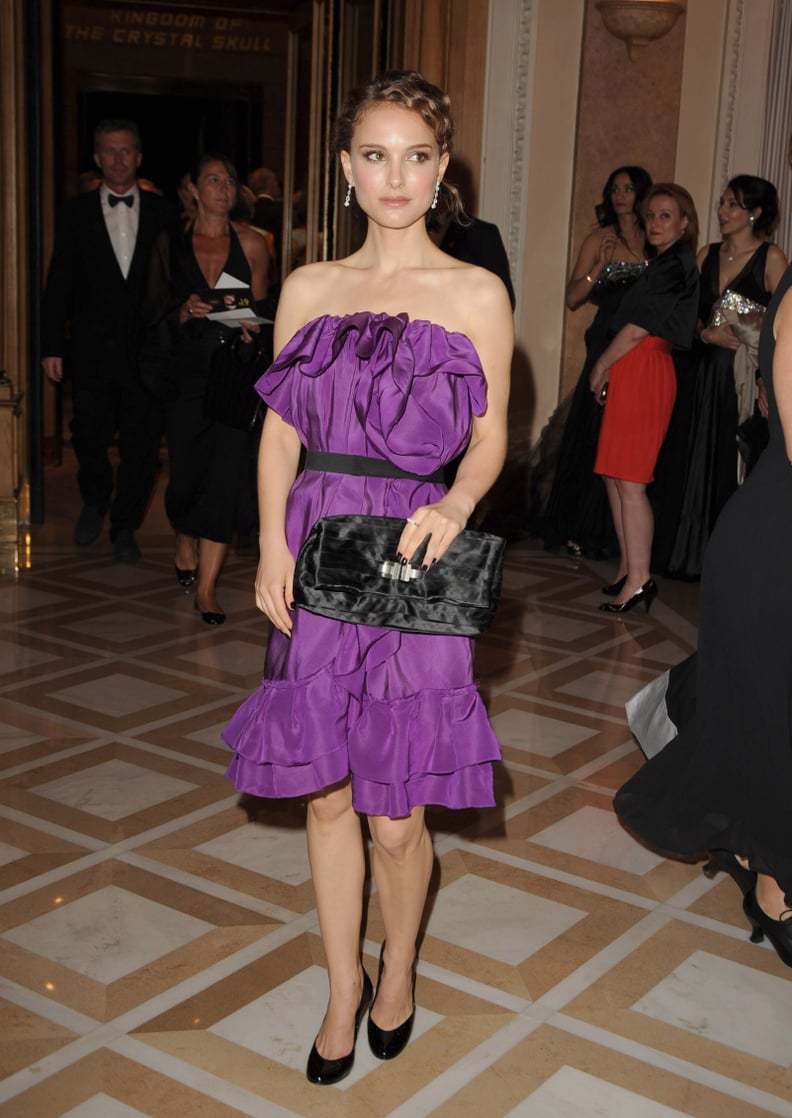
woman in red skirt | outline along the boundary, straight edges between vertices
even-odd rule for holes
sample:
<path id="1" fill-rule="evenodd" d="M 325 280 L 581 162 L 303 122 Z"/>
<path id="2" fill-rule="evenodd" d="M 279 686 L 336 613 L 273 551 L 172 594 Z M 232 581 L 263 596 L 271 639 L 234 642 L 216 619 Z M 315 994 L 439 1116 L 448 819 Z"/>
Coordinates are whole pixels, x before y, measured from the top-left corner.
<path id="1" fill-rule="evenodd" d="M 690 193 L 676 184 L 656 184 L 646 198 L 646 237 L 658 254 L 624 298 L 614 325 L 614 337 L 591 371 L 591 391 L 605 407 L 594 470 L 604 478 L 620 548 L 620 562 L 616 580 L 602 590 L 614 600 L 599 607 L 606 612 L 625 613 L 642 601 L 647 611 L 658 590 L 649 572 L 654 522 L 645 487 L 653 480 L 655 464 L 668 428 L 676 394 L 676 378 L 671 353 L 674 348 L 690 348 L 697 319 L 699 274 L 694 256 L 698 237 L 698 218 Z"/>

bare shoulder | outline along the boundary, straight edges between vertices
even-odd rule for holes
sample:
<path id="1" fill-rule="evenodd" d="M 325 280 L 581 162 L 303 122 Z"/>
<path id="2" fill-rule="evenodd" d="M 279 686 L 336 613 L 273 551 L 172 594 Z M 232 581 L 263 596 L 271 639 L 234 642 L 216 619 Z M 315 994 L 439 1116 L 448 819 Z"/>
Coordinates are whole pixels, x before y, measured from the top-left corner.
<path id="1" fill-rule="evenodd" d="M 336 262 L 316 262 L 298 267 L 288 275 L 282 287 L 275 324 L 275 339 L 276 353 L 302 327 L 325 311 L 328 304 L 328 297 L 338 280 L 340 270 Z"/>
<path id="2" fill-rule="evenodd" d="M 466 264 L 457 270 L 454 280 L 454 302 L 464 309 L 465 326 L 462 330 L 468 337 L 478 352 L 486 371 L 493 363 L 498 364 L 510 361 L 514 335 L 514 323 L 510 300 L 505 286 L 499 277 L 482 267 Z"/>
<path id="3" fill-rule="evenodd" d="M 320 261 L 298 267 L 289 274 L 283 285 L 281 299 L 285 297 L 304 306 L 306 315 L 306 321 L 328 305 L 328 296 L 335 288 L 342 276 L 342 270 L 337 262 L 324 262 Z"/>
<path id="4" fill-rule="evenodd" d="M 497 275 L 479 265 L 461 264 L 454 278 L 455 295 L 466 309 L 466 315 L 473 322 L 481 321 L 485 323 L 494 315 L 505 316 L 511 321 L 512 317 L 511 303 L 504 283 Z"/>
<path id="5" fill-rule="evenodd" d="M 785 270 L 788 266 L 788 262 L 784 252 L 779 245 L 775 243 L 771 243 L 768 247 L 768 262 L 772 262 L 773 264 L 781 267 Z"/>
<path id="6" fill-rule="evenodd" d="M 266 241 L 254 228 L 247 225 L 241 225 L 233 224 L 243 250 L 248 258 L 254 258 L 260 256 L 268 257 L 268 253 Z"/>

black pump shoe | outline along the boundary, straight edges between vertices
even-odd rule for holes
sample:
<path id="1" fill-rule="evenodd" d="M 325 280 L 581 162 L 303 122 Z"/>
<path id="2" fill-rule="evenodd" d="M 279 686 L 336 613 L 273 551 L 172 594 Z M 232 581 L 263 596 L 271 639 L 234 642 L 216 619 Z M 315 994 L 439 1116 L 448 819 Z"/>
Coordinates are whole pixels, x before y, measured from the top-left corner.
<path id="1" fill-rule="evenodd" d="M 314 1042 L 308 1060 L 306 1074 L 310 1082 L 321 1085 L 333 1085 L 345 1078 L 351 1071 L 354 1063 L 355 1043 L 361 1022 L 373 999 L 373 986 L 367 973 L 364 969 L 361 999 L 355 1016 L 353 1048 L 347 1055 L 337 1059 L 326 1059 L 319 1054 Z"/>
<path id="2" fill-rule="evenodd" d="M 615 614 L 625 614 L 639 604 L 644 604 L 647 615 L 651 605 L 658 592 L 657 586 L 653 579 L 649 579 L 628 599 L 624 603 L 608 602 L 600 605 L 599 609 L 604 612 Z"/>
<path id="3" fill-rule="evenodd" d="M 196 596 L 194 599 L 194 609 L 199 612 L 203 621 L 210 626 L 218 626 L 223 624 L 226 619 L 225 613 L 210 611 L 205 611 L 201 609 Z"/>
<path id="4" fill-rule="evenodd" d="M 601 588 L 601 592 L 607 596 L 614 597 L 618 595 L 626 583 L 627 576 L 625 573 L 621 578 L 610 584 L 605 585 Z"/>
<path id="5" fill-rule="evenodd" d="M 766 935 L 782 962 L 792 968 L 792 916 L 785 920 L 775 920 L 768 916 L 760 906 L 756 898 L 755 886 L 744 896 L 743 907 L 744 912 L 751 924 L 753 929 L 750 939 L 752 943 L 761 943 Z"/>
<path id="6" fill-rule="evenodd" d="M 197 568 L 187 569 L 183 569 L 174 564 L 175 573 L 179 585 L 186 589 L 193 586 L 197 578 Z"/>
<path id="7" fill-rule="evenodd" d="M 382 1029 L 374 1023 L 370 1014 L 368 1021 L 368 1039 L 370 1048 L 375 1057 L 381 1060 L 389 1060 L 398 1056 L 407 1045 L 412 1031 L 415 1017 L 415 993 L 417 956 L 412 966 L 412 996 L 413 1006 L 411 1014 L 402 1024 L 391 1030 Z M 385 943 L 383 943 L 380 955 L 377 982 L 378 990 L 383 968 Z"/>

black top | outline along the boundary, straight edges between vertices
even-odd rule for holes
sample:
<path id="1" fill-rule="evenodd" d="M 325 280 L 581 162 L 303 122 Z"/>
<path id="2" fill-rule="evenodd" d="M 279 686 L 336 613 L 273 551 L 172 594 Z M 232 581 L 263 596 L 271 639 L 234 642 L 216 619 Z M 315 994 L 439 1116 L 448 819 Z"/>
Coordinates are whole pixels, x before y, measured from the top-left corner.
<path id="1" fill-rule="evenodd" d="M 439 245 L 442 250 L 458 260 L 483 267 L 499 277 L 506 287 L 512 308 L 515 308 L 515 297 L 511 279 L 508 257 L 499 230 L 495 224 L 475 218 L 470 218 L 470 224 L 464 225 L 452 220 L 447 229 Z"/>
<path id="2" fill-rule="evenodd" d="M 699 274 L 694 254 L 690 247 L 678 241 L 649 262 L 645 271 L 626 294 L 611 324 L 613 336 L 629 322 L 644 329 L 651 335 L 668 340 L 675 348 L 689 349 L 692 343 L 698 314 L 699 292 Z"/>
<path id="3" fill-rule="evenodd" d="M 714 303 L 727 291 L 735 291 L 749 299 L 766 307 L 770 301 L 771 293 L 766 287 L 765 272 L 769 243 L 762 243 L 740 271 L 730 282 L 724 291 L 720 291 L 720 256 L 721 242 L 710 245 L 701 269 L 701 278 L 699 318 L 704 324 L 708 323 Z"/>

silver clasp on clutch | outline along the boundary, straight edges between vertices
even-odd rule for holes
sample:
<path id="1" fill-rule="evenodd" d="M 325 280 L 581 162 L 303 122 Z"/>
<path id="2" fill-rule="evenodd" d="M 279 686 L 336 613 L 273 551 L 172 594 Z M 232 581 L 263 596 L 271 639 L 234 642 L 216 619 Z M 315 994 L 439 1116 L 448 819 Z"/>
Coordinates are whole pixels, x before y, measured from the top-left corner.
<path id="1" fill-rule="evenodd" d="M 379 572 L 381 576 L 396 581 L 403 581 L 407 582 L 422 577 L 423 573 L 421 568 L 414 567 L 409 564 L 404 564 L 397 560 L 386 560 L 380 565 Z"/>

